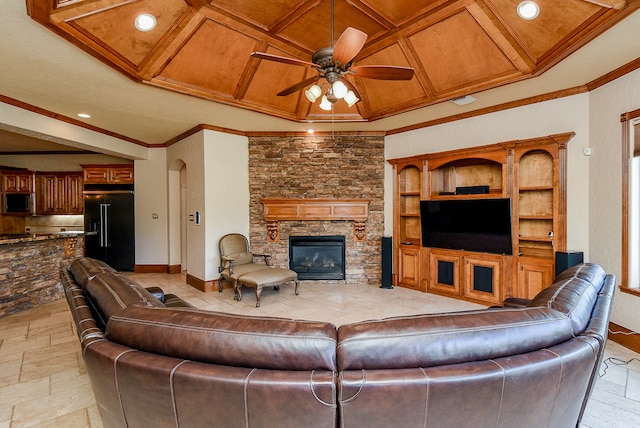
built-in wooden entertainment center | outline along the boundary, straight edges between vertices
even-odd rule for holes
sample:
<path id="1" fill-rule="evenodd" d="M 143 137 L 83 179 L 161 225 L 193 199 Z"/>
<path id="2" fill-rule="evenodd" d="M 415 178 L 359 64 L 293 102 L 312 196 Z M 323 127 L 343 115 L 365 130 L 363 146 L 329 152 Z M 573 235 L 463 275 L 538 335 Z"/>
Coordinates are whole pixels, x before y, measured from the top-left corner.
<path id="1" fill-rule="evenodd" d="M 564 133 L 548 136 L 389 160 L 395 171 L 394 220 L 394 268 L 393 283 L 396 285 L 486 304 L 497 304 L 507 297 L 531 298 L 553 281 L 556 251 L 566 251 L 566 146 L 575 133 Z M 512 248 L 511 255 L 427 247 L 423 246 L 420 209 L 421 200 L 479 199 L 480 198 L 509 198 L 511 202 L 511 224 Z M 460 194 L 470 190 L 472 194 Z"/>

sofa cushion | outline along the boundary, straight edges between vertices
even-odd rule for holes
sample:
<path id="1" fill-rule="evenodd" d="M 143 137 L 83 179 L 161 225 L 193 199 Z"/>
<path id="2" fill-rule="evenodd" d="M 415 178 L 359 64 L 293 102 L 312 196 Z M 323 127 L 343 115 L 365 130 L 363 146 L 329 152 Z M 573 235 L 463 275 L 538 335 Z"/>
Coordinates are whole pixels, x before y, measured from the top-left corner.
<path id="1" fill-rule="evenodd" d="M 590 263 L 577 265 L 561 273 L 556 279 L 553 284 L 540 292 L 529 302 L 528 307 L 547 307 L 552 308 L 567 315 L 572 321 L 574 335 L 580 335 L 585 329 L 589 320 L 599 293 L 605 281 L 606 274 L 601 266 Z"/>
<path id="2" fill-rule="evenodd" d="M 483 360 L 528 352 L 557 344 L 573 337 L 571 322 L 565 314 L 549 308 L 514 308 L 428 315 L 419 315 L 361 322 L 341 326 L 338 331 L 337 363 L 340 371 L 358 369 L 391 369 L 427 367 Z"/>
<path id="3" fill-rule="evenodd" d="M 102 261 L 85 257 L 81 257 L 76 259 L 71 263 L 70 270 L 76 283 L 83 289 L 85 289 L 89 281 L 95 274 L 107 272 L 117 273 L 117 271 Z"/>
<path id="4" fill-rule="evenodd" d="M 117 273 L 111 272 L 96 273 L 88 282 L 86 288 L 86 292 L 96 315 L 100 320 L 103 327 L 105 327 L 110 317 L 131 305 L 137 305 L 151 307 L 163 307 L 165 305 L 144 288 L 132 280 Z"/>
<path id="5" fill-rule="evenodd" d="M 288 370 L 336 370 L 335 348 L 336 344 L 336 327 L 331 323 L 273 318 L 244 316 L 191 309 L 156 308 L 132 306 L 111 317 L 107 325 L 106 334 L 109 340 L 143 351 L 201 362 L 242 367 Z"/>

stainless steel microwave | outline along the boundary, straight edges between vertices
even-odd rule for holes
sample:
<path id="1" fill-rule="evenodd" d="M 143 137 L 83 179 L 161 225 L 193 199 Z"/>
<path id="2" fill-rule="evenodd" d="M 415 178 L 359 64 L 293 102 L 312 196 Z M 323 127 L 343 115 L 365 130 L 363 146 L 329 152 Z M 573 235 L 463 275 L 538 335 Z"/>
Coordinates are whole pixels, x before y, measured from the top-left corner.
<path id="1" fill-rule="evenodd" d="M 2 207 L 3 213 L 31 213 L 33 205 L 33 195 L 30 193 L 5 193 L 3 199 L 3 205 Z"/>

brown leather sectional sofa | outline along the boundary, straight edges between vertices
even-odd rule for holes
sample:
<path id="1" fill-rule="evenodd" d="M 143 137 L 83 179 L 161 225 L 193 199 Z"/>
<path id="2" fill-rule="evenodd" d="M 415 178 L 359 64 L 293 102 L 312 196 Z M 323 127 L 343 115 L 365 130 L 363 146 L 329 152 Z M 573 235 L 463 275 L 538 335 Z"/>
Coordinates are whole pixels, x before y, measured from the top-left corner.
<path id="1" fill-rule="evenodd" d="M 578 424 L 595 379 L 605 343 L 615 279 L 595 264 L 581 264 L 559 275 L 554 284 L 530 301 L 507 300 L 505 306 L 477 311 L 401 317 L 350 324 L 337 328 L 330 323 L 242 316 L 198 310 L 175 296 L 165 295 L 157 288 L 148 290 L 96 260 L 81 257 L 60 274 L 82 346 L 84 359 L 105 427 L 386 427 L 572 427 Z"/>

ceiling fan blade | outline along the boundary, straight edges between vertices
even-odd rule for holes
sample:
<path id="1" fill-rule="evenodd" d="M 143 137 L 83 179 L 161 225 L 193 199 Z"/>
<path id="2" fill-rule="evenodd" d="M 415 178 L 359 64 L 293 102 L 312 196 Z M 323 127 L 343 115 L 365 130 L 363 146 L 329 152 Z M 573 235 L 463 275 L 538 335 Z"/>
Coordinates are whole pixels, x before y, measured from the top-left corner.
<path id="1" fill-rule="evenodd" d="M 311 67 L 318 68 L 318 65 L 313 63 L 292 58 L 284 57 L 263 52 L 252 52 L 251 56 L 261 59 L 266 60 L 288 64 L 293 65 L 309 66 Z"/>
<path id="2" fill-rule="evenodd" d="M 409 67 L 395 66 L 372 65 L 366 66 L 354 66 L 349 70 L 354 73 L 356 77 L 383 80 L 412 80 L 414 73 L 414 69 Z"/>
<path id="3" fill-rule="evenodd" d="M 322 76 L 314 76 L 314 77 L 307 79 L 292 86 L 278 93 L 277 96 L 286 96 L 296 92 L 311 84 L 318 80 Z"/>
<path id="4" fill-rule="evenodd" d="M 339 37 L 333 49 L 333 62 L 335 63 L 339 62 L 341 65 L 345 65 L 352 61 L 362 48 L 367 40 L 367 34 L 361 31 L 351 27 L 348 27 Z"/>

